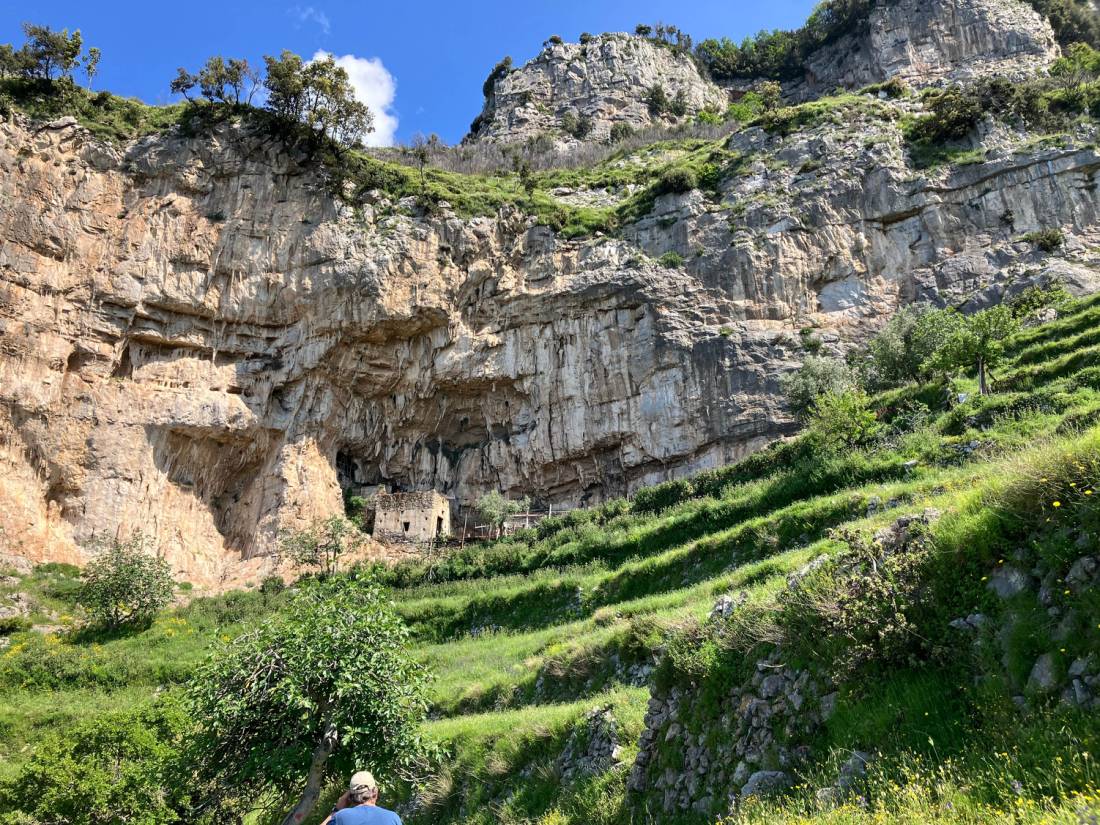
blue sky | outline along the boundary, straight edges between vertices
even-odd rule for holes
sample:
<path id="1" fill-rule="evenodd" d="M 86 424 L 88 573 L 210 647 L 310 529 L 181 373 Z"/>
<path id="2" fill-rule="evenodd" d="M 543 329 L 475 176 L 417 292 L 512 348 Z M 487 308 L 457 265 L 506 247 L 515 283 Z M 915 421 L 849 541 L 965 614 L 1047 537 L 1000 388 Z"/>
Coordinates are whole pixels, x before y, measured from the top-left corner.
<path id="1" fill-rule="evenodd" d="M 663 21 L 677 25 L 697 39 L 726 36 L 738 40 L 763 28 L 793 28 L 804 22 L 816 0 L 661 2 L 646 0 L 533 0 L 505 2 L 498 0 L 388 0 L 384 2 L 353 2 L 349 0 L 220 0 L 187 0 L 183 3 L 143 0 L 41 0 L 35 3 L 0 0 L 0 42 L 22 43 L 21 23 L 25 20 L 60 27 L 81 28 L 87 44 L 100 46 L 104 56 L 95 87 L 157 103 L 171 101 L 167 86 L 179 65 L 194 70 L 210 55 L 241 56 L 260 64 L 263 54 L 289 49 L 308 57 L 322 50 L 344 58 L 372 107 L 381 110 L 379 140 L 408 140 L 415 132 L 436 132 L 448 142 L 459 141 L 481 107 L 481 86 L 491 67 L 507 53 L 520 64 L 539 52 L 542 41 L 553 33 L 574 41 L 580 33 L 631 30 L 637 22 Z"/>

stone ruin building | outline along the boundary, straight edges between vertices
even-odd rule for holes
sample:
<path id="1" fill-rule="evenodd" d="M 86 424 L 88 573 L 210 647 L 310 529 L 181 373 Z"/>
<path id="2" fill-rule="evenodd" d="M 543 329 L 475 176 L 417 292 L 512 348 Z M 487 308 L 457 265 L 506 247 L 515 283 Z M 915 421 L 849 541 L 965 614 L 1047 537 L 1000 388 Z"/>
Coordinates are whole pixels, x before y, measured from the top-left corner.
<path id="1" fill-rule="evenodd" d="M 373 535 L 378 540 L 425 543 L 436 541 L 451 535 L 451 501 L 435 490 L 427 491 L 389 493 L 381 492 L 373 500 L 375 512 Z"/>

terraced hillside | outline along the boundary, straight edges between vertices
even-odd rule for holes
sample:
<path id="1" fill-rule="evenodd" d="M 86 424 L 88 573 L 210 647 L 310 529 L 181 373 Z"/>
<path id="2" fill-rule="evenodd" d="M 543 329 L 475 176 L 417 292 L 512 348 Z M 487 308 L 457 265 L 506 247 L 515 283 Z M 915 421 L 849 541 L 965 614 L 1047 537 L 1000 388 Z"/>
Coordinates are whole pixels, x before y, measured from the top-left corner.
<path id="1" fill-rule="evenodd" d="M 419 656 L 435 674 L 427 735 L 448 753 L 419 787 L 387 788 L 413 823 L 715 822 L 751 779 L 796 785 L 783 803 L 750 794 L 737 800 L 735 821 L 1075 821 L 1081 810 L 1095 810 L 1096 772 L 1100 604 L 1096 590 L 1100 439 L 1100 296 L 1079 300 L 1013 337 L 989 396 L 980 396 L 972 377 L 905 386 L 873 398 L 882 431 L 860 449 L 825 449 L 812 433 L 781 443 L 734 466 L 646 489 L 633 498 L 551 519 L 510 539 L 385 571 L 394 600 L 414 632 Z M 191 601 L 135 636 L 113 637 L 70 631 L 75 569 L 45 564 L 29 577 L 5 577 L 3 590 L 32 601 L 35 630 L 13 628 L 0 662 L 0 736 L 5 794 L 32 775 L 42 748 L 70 748 L 98 720 L 132 716 L 184 682 L 208 649 L 281 606 L 286 593 L 238 592 Z"/>

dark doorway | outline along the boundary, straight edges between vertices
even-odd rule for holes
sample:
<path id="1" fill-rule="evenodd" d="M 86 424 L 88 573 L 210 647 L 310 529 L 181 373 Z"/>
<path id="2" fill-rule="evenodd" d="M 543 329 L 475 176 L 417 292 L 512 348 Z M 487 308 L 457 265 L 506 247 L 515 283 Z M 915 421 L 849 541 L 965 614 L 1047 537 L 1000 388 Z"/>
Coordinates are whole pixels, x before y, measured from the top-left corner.
<path id="1" fill-rule="evenodd" d="M 436 522 L 436 526 L 435 535 L 437 536 L 441 535 L 443 527 L 443 516 L 437 516 Z"/>

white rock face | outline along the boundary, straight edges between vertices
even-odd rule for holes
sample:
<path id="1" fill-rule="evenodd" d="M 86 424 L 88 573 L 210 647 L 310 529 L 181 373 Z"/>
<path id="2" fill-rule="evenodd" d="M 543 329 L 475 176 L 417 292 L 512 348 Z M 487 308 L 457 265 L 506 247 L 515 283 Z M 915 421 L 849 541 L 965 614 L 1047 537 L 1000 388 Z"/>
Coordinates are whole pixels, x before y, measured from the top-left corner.
<path id="1" fill-rule="evenodd" d="M 584 44 L 566 43 L 551 45 L 530 62 L 497 82 L 484 108 L 479 128 L 471 135 L 472 139 L 515 143 L 544 133 L 566 144 L 572 139 L 561 131 L 561 119 L 567 112 L 592 118 L 594 128 L 588 140 L 606 140 L 614 123 L 621 123 L 640 128 L 660 120 L 651 115 L 644 98 L 654 84 L 663 87 L 670 99 L 682 92 L 689 117 L 706 107 L 724 111 L 729 97 L 713 83 L 703 78 L 691 58 L 643 38 L 625 34 L 604 34 Z"/>
<path id="2" fill-rule="evenodd" d="M 830 93 L 838 87 L 854 89 L 896 77 L 916 87 L 967 80 L 983 76 L 1019 77 L 1034 74 L 1037 69 L 1050 65 L 1060 54 L 1050 23 L 1023 0 L 892 0 L 876 5 L 865 28 L 819 50 L 808 60 L 806 80 L 792 89 L 797 97 L 807 98 Z"/>

